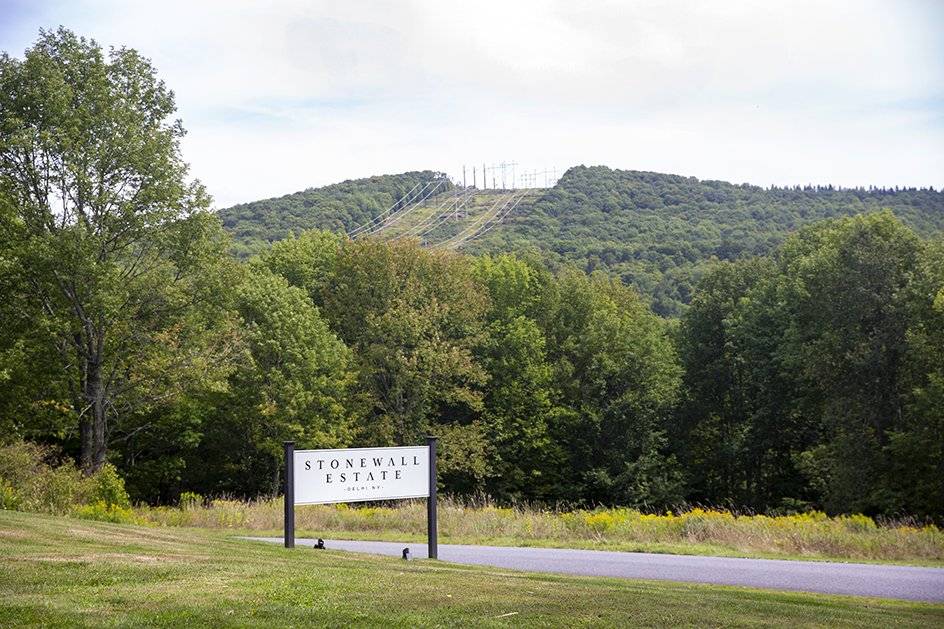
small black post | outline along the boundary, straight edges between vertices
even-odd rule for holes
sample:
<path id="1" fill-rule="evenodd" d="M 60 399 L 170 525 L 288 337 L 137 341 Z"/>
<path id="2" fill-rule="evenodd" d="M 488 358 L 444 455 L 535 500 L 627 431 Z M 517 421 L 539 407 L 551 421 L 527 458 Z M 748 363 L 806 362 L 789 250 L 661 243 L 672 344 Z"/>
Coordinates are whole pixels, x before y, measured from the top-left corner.
<path id="1" fill-rule="evenodd" d="M 285 466 L 284 507 L 284 544 L 285 548 L 294 548 L 295 543 L 294 498 L 294 441 L 284 441 Z"/>
<path id="2" fill-rule="evenodd" d="M 427 503 L 428 531 L 428 559 L 438 559 L 437 505 L 437 463 L 436 459 L 437 451 L 437 437 L 433 436 L 427 436 L 426 440 L 429 451 L 429 495 Z"/>

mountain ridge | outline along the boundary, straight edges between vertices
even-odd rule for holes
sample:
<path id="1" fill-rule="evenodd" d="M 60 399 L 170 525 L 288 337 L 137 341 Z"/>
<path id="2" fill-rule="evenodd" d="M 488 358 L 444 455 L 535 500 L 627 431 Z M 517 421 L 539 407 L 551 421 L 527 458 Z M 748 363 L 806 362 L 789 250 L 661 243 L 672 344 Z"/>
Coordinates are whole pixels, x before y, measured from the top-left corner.
<path id="1" fill-rule="evenodd" d="M 601 270 L 631 284 L 650 299 L 655 310 L 666 317 L 678 314 L 687 304 L 694 285 L 708 263 L 770 253 L 790 233 L 813 221 L 887 209 L 924 237 L 944 231 L 944 193 L 930 188 L 847 188 L 824 186 L 765 187 L 647 171 L 611 169 L 605 166 L 576 166 L 568 169 L 554 187 L 537 190 L 492 230 L 464 246 L 470 253 L 537 252 L 552 267 L 574 264 L 589 272 Z M 234 237 L 238 255 L 254 254 L 275 241 L 310 227 L 345 232 L 378 216 L 416 183 L 442 174 L 428 170 L 349 181 L 222 209 L 219 216 Z M 427 201 L 434 207 L 445 195 Z M 459 194 L 449 183 L 447 194 Z"/>

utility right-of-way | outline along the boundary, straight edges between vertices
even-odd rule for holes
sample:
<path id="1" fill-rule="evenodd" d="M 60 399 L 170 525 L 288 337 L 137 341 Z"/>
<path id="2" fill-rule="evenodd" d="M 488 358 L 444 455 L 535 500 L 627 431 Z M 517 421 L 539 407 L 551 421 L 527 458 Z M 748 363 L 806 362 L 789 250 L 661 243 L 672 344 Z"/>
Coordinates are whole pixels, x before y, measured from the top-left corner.
<path id="1" fill-rule="evenodd" d="M 482 565 L 527 571 L 582 575 L 704 583 L 770 589 L 902 599 L 940 603 L 944 601 L 944 568 L 937 568 L 874 564 L 758 559 L 525 547 L 506 547 L 439 544 L 439 559 L 457 563 Z M 404 547 L 410 547 L 417 557 L 425 556 L 425 544 L 363 541 L 330 540 L 325 542 L 326 549 L 400 556 Z M 315 540 L 296 539 L 297 546 L 312 545 Z M 283 538 L 246 538 L 281 543 Z"/>

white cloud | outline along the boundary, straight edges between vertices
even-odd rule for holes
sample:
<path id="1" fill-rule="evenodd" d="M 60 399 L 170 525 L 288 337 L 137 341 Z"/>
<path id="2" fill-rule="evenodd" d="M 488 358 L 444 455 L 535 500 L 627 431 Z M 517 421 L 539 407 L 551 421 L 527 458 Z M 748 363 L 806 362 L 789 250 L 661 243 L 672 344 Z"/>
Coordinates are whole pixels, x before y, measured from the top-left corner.
<path id="1" fill-rule="evenodd" d="M 534 168 L 590 163 L 764 184 L 822 183 L 944 186 L 944 42 L 940 36 L 944 5 L 933 2 L 582 2 L 240 2 L 144 2 L 88 1 L 17 4 L 6 27 L 0 25 L 0 48 L 19 54 L 41 28 L 63 24 L 102 43 L 133 46 L 152 58 L 161 75 L 177 93 L 180 113 L 190 133 L 184 144 L 185 156 L 222 206 L 354 177 L 428 167 L 458 173 L 461 165 L 510 159 Z"/>

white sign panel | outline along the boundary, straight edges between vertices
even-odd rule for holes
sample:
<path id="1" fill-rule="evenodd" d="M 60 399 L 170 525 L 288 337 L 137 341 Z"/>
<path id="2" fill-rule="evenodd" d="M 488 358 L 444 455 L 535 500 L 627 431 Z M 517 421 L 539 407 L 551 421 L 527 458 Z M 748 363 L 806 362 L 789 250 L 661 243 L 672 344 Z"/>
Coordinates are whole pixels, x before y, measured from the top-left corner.
<path id="1" fill-rule="evenodd" d="M 424 497 L 429 497 L 429 450 L 427 446 L 406 447 L 336 449 L 326 450 L 295 450 L 294 455 L 294 491 L 296 504 L 316 504 Z"/>

